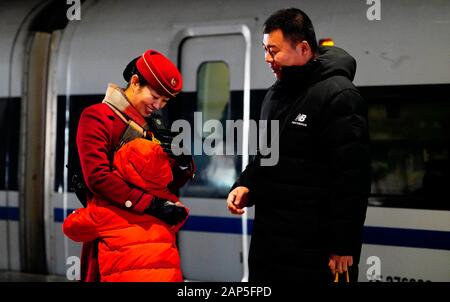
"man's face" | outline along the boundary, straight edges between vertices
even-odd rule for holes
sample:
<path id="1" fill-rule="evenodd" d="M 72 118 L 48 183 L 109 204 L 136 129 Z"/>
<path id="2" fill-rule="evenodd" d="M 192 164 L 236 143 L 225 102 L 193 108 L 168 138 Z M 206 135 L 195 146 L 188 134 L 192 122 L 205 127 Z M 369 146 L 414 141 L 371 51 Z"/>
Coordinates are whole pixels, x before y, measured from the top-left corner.
<path id="1" fill-rule="evenodd" d="M 278 29 L 264 35 L 263 40 L 263 46 L 265 53 L 265 60 L 269 65 L 277 79 L 281 79 L 281 69 L 286 66 L 300 66 L 306 64 L 311 57 L 310 52 L 308 53 L 309 46 L 306 41 L 299 42 L 294 48 L 290 40 L 285 39 L 282 30 Z"/>

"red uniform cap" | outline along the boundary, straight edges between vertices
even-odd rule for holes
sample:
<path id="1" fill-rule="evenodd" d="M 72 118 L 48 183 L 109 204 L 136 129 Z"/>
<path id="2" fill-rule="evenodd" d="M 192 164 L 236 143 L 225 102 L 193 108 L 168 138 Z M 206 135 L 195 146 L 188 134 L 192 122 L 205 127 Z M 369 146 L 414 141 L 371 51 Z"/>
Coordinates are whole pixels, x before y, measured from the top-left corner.
<path id="1" fill-rule="evenodd" d="M 136 65 L 138 70 L 149 84 L 153 88 L 161 94 L 168 97 L 174 97 L 182 90 L 182 76 L 177 68 L 170 60 L 160 53 L 154 50 L 149 49 L 137 60 Z"/>

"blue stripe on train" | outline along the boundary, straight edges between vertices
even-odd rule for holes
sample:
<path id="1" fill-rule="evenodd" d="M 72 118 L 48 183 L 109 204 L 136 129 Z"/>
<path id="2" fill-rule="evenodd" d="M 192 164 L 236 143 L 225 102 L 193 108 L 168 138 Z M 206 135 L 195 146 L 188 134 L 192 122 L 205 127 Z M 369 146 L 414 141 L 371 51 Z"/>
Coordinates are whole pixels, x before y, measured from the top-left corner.
<path id="1" fill-rule="evenodd" d="M 195 216 L 191 215 L 188 219 L 183 227 L 182 231 L 214 232 L 221 233 L 242 234 L 242 220 L 239 218 L 215 217 L 207 216 Z M 249 219 L 247 222 L 247 226 L 248 234 L 251 234 L 253 229 L 253 219 Z"/>
<path id="2" fill-rule="evenodd" d="M 364 226 L 363 241 L 366 244 L 383 245 L 422 248 L 450 250 L 450 232 L 425 230 L 410 229 L 392 228 L 378 227 Z"/>
<path id="3" fill-rule="evenodd" d="M 64 209 L 62 208 L 55 208 L 54 211 L 54 221 L 62 223 L 64 221 L 64 217 L 63 212 L 64 214 Z M 74 211 L 76 209 L 66 209 L 66 213 L 65 217 L 66 217 Z"/>
<path id="4" fill-rule="evenodd" d="M 363 236 L 363 243 L 367 244 L 382 245 L 422 248 L 450 250 L 450 232 L 426 230 L 407 229 L 365 226 Z M 187 231 L 214 232 L 224 233 L 241 234 L 242 230 L 242 223 L 240 219 L 236 218 L 211 217 L 199 216 L 190 216 L 182 230 Z M 250 235 L 253 227 L 253 220 L 249 220 L 247 227 Z"/>
<path id="5" fill-rule="evenodd" d="M 436 249 L 445 250 L 450 250 L 450 232 L 440 231 L 411 229 L 391 228 L 367 226 L 364 228 L 363 243 L 368 244 L 395 246 Z M 240 218 L 228 217 L 193 216 L 189 217 L 182 230 L 187 231 L 234 234 L 241 234 L 242 230 L 242 223 Z M 19 209 L 16 207 L 0 207 L 0 220 L 19 220 Z M 54 208 L 54 221 L 62 224 L 64 217 L 64 210 L 61 208 Z M 253 227 L 253 220 L 248 220 L 247 225 L 248 233 L 251 234 Z M 67 209 L 68 216 L 74 209 Z"/>
<path id="6" fill-rule="evenodd" d="M 0 206 L 0 220 L 11 220 L 18 221 L 19 219 L 19 208 L 17 207 L 10 207 Z"/>
<path id="7" fill-rule="evenodd" d="M 183 227 L 183 230 L 188 231 L 210 232 L 217 233 L 240 234 L 242 233 L 242 223 L 240 218 L 235 218 L 203 216 L 189 216 L 188 220 Z M 61 208 L 54 208 L 54 221 L 62 223 L 64 219 L 63 212 L 65 211 Z M 248 232 L 250 235 L 252 230 L 253 224 L 253 220 L 248 220 Z M 70 214 L 74 209 L 66 209 L 66 216 Z"/>

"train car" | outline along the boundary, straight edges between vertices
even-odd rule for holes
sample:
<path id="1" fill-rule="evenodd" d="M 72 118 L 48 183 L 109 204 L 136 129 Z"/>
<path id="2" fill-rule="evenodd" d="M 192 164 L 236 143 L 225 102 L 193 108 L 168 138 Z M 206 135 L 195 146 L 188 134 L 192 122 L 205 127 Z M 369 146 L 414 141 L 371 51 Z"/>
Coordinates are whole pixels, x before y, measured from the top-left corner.
<path id="1" fill-rule="evenodd" d="M 79 117 L 83 108 L 102 101 L 108 82 L 124 85 L 122 70 L 128 62 L 150 48 L 159 50 L 178 64 L 184 79 L 183 91 L 162 113 L 168 121 L 186 120 L 192 129 L 192 139 L 199 142 L 200 154 L 194 156 L 198 170 L 195 178 L 180 191 L 180 197 L 191 210 L 189 220 L 177 237 L 185 279 L 199 281 L 244 281 L 248 279 L 247 257 L 254 212 L 251 207 L 243 217 L 230 215 L 226 208 L 226 198 L 229 188 L 251 158 L 250 125 L 257 124 L 263 96 L 275 80 L 265 62 L 262 46 L 262 24 L 273 11 L 286 7 L 299 7 L 312 18 L 318 39 L 329 38 L 356 58 L 358 66 L 354 83 L 369 102 L 369 121 L 372 144 L 373 182 L 365 226 L 359 281 L 450 281 L 450 207 L 447 189 L 450 182 L 449 152 L 450 148 L 450 73 L 449 38 L 450 2 L 443 0 L 347 1 L 283 1 L 229 0 L 167 1 L 111 0 L 60 1 L 0 1 L 0 201 L 0 270 L 60 275 L 72 281 L 79 278 L 80 245 L 63 236 L 61 225 L 66 216 L 81 205 L 71 187 L 72 172 L 65 166 L 76 160 L 75 136 Z M 201 148 L 208 139 L 218 137 L 235 141 L 228 133 L 212 133 L 208 120 L 241 120 L 243 125 L 238 132 L 244 142 L 230 154 L 206 155 Z"/>

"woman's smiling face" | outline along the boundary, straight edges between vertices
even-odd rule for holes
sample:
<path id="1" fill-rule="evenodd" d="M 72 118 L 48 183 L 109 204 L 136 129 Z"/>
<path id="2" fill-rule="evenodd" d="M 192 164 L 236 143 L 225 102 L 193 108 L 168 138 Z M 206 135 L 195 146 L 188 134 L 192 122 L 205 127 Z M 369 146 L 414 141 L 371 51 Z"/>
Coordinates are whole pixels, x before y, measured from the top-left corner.
<path id="1" fill-rule="evenodd" d="M 156 90 L 152 88 L 148 85 L 141 86 L 138 81 L 138 77 L 134 74 L 131 81 L 131 89 L 130 93 L 127 93 L 127 98 L 128 96 L 130 102 L 140 114 L 144 117 L 149 117 L 152 113 L 165 107 L 169 99 L 169 98 L 163 95 L 159 94 Z"/>

